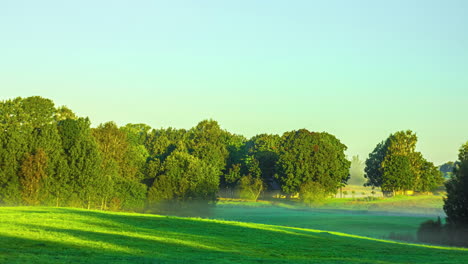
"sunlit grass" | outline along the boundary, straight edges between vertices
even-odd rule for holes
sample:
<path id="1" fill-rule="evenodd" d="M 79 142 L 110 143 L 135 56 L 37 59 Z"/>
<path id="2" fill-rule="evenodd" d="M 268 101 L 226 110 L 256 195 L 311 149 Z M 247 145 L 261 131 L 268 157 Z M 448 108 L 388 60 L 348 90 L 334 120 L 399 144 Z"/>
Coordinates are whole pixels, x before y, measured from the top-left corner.
<path id="1" fill-rule="evenodd" d="M 263 224 L 202 219 L 198 218 L 185 218 L 123 213 L 92 211 L 64 208 L 48 208 L 19 207 L 15 208 L 0 208 L 0 263 L 129 263 L 255 263 L 260 262 L 283 263 L 453 263 L 463 263 L 468 261 L 468 253 L 465 249 L 438 247 L 392 242 L 342 233 L 312 229 Z"/>

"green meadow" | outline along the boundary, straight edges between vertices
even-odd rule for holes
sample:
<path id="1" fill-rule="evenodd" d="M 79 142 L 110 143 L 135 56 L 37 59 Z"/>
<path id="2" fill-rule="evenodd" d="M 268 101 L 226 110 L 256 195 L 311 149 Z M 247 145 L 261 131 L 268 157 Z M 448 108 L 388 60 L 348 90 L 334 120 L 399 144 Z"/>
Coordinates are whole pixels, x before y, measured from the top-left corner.
<path id="1" fill-rule="evenodd" d="M 213 217 L 235 220 L 234 214 L 244 214 L 238 218 L 243 222 L 129 213 L 108 212 L 66 208 L 30 207 L 0 207 L 0 262 L 5 263 L 181 263 L 468 263 L 468 253 L 467 249 L 432 246 L 392 241 L 375 238 L 384 233 L 376 227 L 359 230 L 364 227 L 366 217 L 369 224 L 389 228 L 392 224 L 401 229 L 413 230 L 416 223 L 424 218 L 389 215 L 363 215 L 354 219 L 352 214 L 319 212 L 295 210 L 280 207 L 226 206 L 221 205 L 214 210 Z M 354 235 L 360 233 L 367 236 Z"/>
<path id="2" fill-rule="evenodd" d="M 304 206 L 297 202 L 285 200 L 267 201 L 242 201 L 231 199 L 221 199 L 213 211 L 212 218 L 226 220 L 278 225 L 335 231 L 377 238 L 387 238 L 392 234 L 410 239 L 415 240 L 418 227 L 423 221 L 434 220 L 439 216 L 443 219 L 445 215 L 442 209 L 443 201 L 441 196 L 429 195 L 420 196 L 397 196 L 389 198 L 380 198 L 370 201 L 348 198 L 326 200 L 323 204 L 313 207 Z"/>

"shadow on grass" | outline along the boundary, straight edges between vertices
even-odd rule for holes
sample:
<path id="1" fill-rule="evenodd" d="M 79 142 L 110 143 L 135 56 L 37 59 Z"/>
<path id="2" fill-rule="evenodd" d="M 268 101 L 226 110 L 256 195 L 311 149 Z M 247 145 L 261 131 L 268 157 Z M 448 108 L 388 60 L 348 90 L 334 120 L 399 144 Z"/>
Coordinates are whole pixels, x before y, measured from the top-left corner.
<path id="1" fill-rule="evenodd" d="M 159 259 L 155 257 L 141 256 L 102 248 L 96 248 L 83 245 L 74 245 L 71 243 L 52 241 L 45 239 L 32 239 L 2 234 L 0 237 L 0 263 L 131 263 L 153 263 L 151 262 Z"/>
<path id="2" fill-rule="evenodd" d="M 448 251 L 414 247 L 353 238 L 325 233 L 316 233 L 284 227 L 265 225 L 255 225 L 247 223 L 225 222 L 172 217 L 102 212 L 62 208 L 48 208 L 50 215 L 38 215 L 33 222 L 17 222 L 18 231 L 14 235 L 0 231 L 0 262 L 47 263 L 81 262 L 108 263 L 130 262 L 137 263 L 193 263 L 218 263 L 261 262 L 284 263 L 373 263 L 382 262 L 429 263 L 445 259 L 444 253 Z M 455 257 L 458 263 L 468 263 L 468 252 L 451 252 L 450 257 Z M 66 217 L 68 221 L 40 223 L 46 217 Z M 35 238 L 26 238 L 20 234 L 23 229 L 27 235 L 34 231 Z M 29 214 L 29 210 L 18 209 L 19 211 Z"/>

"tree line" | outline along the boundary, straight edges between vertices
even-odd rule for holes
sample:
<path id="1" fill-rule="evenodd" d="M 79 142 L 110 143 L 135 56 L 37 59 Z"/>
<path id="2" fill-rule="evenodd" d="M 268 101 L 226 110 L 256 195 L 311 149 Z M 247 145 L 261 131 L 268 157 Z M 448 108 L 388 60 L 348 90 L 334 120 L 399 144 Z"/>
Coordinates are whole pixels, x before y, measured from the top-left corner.
<path id="1" fill-rule="evenodd" d="M 129 124 L 119 127 L 113 122 L 108 122 L 92 128 L 89 118 L 80 117 L 67 107 L 56 107 L 52 100 L 36 96 L 25 98 L 20 97 L 0 102 L 0 203 L 8 205 L 42 205 L 69 206 L 118 210 L 138 210 L 163 201 L 202 201 L 215 202 L 220 189 L 237 190 L 243 198 L 257 199 L 264 191 L 279 190 L 286 195 L 301 193 L 303 197 L 318 190 L 325 195 L 333 194 L 348 180 L 350 163 L 344 153 L 346 146 L 333 135 L 325 132 L 313 132 L 303 129 L 287 132 L 282 135 L 259 134 L 249 139 L 222 129 L 215 120 L 204 120 L 191 129 L 156 129 L 144 124 Z"/>
<path id="2" fill-rule="evenodd" d="M 306 203 L 335 194 L 359 168 L 352 168 L 344 153 L 347 147 L 333 135 L 325 132 L 313 132 L 303 129 L 286 132 L 282 135 L 260 134 L 249 139 L 222 129 L 215 120 L 203 120 L 191 129 L 155 129 L 145 124 L 129 124 L 119 127 L 113 122 L 103 123 L 92 129 L 89 118 L 79 117 L 67 107 L 56 107 L 51 99 L 36 96 L 2 101 L 0 105 L 0 203 L 11 205 L 43 205 L 70 206 L 119 210 L 140 209 L 166 201 L 202 201 L 215 202 L 220 191 L 236 192 L 241 198 L 256 199 L 266 192 L 275 191 L 287 196 L 298 195 Z M 409 191 L 428 192 L 441 185 L 444 179 L 436 167 L 415 150 L 417 136 L 410 130 L 393 133 L 384 141 L 378 144 L 365 163 L 366 185 L 380 188 L 387 194 Z"/>

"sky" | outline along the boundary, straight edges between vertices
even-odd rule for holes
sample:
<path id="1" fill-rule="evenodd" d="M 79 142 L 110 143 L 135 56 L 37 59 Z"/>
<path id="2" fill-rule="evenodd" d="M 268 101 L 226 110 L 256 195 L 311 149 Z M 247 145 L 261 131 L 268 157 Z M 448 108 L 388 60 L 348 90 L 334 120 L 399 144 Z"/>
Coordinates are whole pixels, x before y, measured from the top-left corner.
<path id="1" fill-rule="evenodd" d="M 203 119 L 216 119 L 225 130 L 249 137 L 262 133 L 279 133 L 304 128 L 313 131 L 331 133 L 348 146 L 347 156 L 359 155 L 363 161 L 377 144 L 396 131 L 410 129 L 418 135 L 417 150 L 436 165 L 456 159 L 459 148 L 468 138 L 468 1 L 460 0 L 356 0 L 352 1 L 340 0 L 246 0 L 226 1 L 212 0 L 162 1 L 138 0 L 130 1 L 110 0 L 50 1 L 1 0 L 0 5 L 0 100 L 37 95 L 54 100 L 57 106 L 66 105 L 80 116 L 88 116 L 95 126 L 102 122 L 113 121 L 120 125 L 128 123 L 145 123 L 155 128 L 167 127 L 190 128 Z"/>

